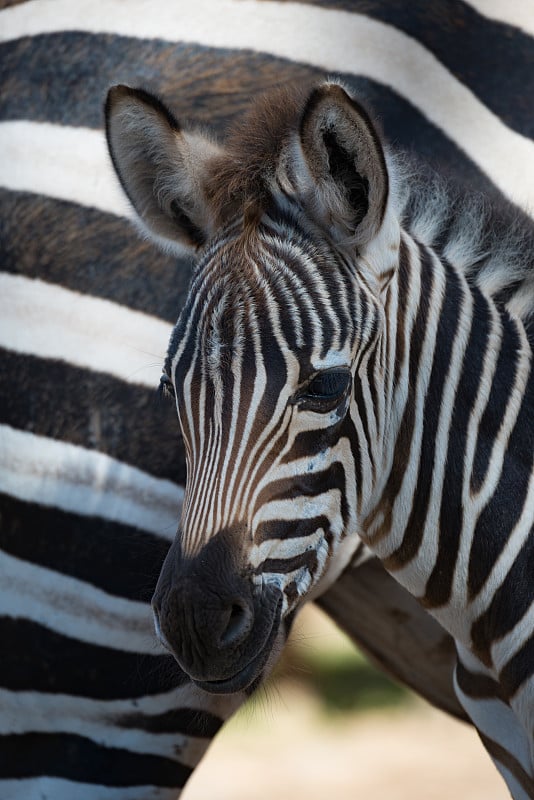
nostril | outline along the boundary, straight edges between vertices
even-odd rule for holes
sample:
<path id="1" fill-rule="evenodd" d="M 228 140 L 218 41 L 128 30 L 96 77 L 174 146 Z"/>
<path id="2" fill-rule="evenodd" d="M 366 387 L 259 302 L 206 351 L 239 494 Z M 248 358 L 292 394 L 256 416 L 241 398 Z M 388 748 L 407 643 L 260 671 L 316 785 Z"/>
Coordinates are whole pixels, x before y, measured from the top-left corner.
<path id="1" fill-rule="evenodd" d="M 220 637 L 220 644 L 225 647 L 238 644 L 248 635 L 252 626 L 253 616 L 251 608 L 246 602 L 239 600 L 235 600 L 229 608 L 227 614 L 226 625 L 223 630 Z"/>

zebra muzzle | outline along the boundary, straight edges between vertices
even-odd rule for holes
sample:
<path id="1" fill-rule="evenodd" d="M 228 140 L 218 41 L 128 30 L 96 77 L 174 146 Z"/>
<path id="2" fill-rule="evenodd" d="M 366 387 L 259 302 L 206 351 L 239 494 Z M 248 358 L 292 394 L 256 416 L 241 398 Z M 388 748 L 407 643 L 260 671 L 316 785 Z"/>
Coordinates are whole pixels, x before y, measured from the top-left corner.
<path id="1" fill-rule="evenodd" d="M 164 563 L 152 602 L 156 634 L 184 671 L 200 688 L 213 693 L 231 693 L 246 689 L 260 676 L 269 660 L 280 629 L 282 604 L 282 596 L 279 587 L 268 585 L 259 588 L 254 586 L 249 576 L 243 575 L 236 567 L 235 558 L 226 558 L 220 545 L 207 547 L 194 558 L 182 558 L 179 545 L 175 543 L 171 548 Z"/>

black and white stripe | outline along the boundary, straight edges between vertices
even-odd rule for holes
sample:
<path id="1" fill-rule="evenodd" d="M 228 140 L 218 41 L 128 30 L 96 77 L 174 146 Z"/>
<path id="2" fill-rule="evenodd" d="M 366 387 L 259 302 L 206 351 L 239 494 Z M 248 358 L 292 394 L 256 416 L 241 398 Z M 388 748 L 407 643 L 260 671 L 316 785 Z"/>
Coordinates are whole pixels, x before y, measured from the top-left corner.
<path id="1" fill-rule="evenodd" d="M 397 580 L 455 637 L 459 654 L 457 693 L 516 800 L 534 796 L 534 732 L 530 729 L 534 698 L 532 590 L 528 579 L 534 520 L 532 333 L 534 224 L 512 204 L 483 201 L 461 184 L 456 188 L 385 149 L 367 111 L 336 82 L 326 82 L 306 92 L 280 89 L 262 97 L 220 146 L 184 129 L 172 114 L 149 94 L 118 85 L 110 92 L 106 108 L 108 145 L 121 183 L 147 229 L 160 241 L 192 241 L 202 248 L 187 299 L 172 336 L 165 365 L 165 385 L 173 387 L 187 456 L 188 478 L 179 532 L 162 570 L 154 605 L 160 637 L 200 685 L 246 685 L 256 676 L 251 665 L 264 654 L 265 630 L 278 627 L 272 596 L 283 619 L 290 619 L 300 604 L 337 578 L 363 539 Z M 206 611 L 201 588 L 213 573 L 214 554 L 227 559 L 226 585 L 211 585 L 218 604 Z M 214 639 L 203 632 L 210 623 L 221 627 L 219 656 L 210 667 L 192 653 L 214 652 Z M 532 141 L 520 136 L 517 152 L 527 174 L 531 167 Z"/>
<path id="2" fill-rule="evenodd" d="M 334 70 L 366 95 L 398 142 L 467 177 L 471 184 L 524 201 L 532 180 L 516 135 L 531 137 L 529 109 L 524 106 L 531 40 L 523 20 L 490 20 L 465 3 L 447 4 L 437 28 L 422 6 L 401 16 L 386 4 L 359 4 L 193 3 L 187 8 L 154 3 L 149 21 L 132 2 L 126 17 L 114 4 L 96 3 L 82 11 L 68 3 L 6 3 L 0 14 L 1 123 L 0 214 L 3 271 L 0 277 L 1 423 L 0 433 L 2 652 L 0 663 L 0 795 L 16 800 L 43 795 L 55 798 L 175 797 L 212 736 L 241 699 L 204 697 L 187 684 L 153 640 L 147 604 L 177 520 L 185 476 L 185 458 L 173 409 L 153 399 L 169 332 L 184 301 L 191 268 L 188 257 L 155 256 L 150 245 L 134 239 L 128 219 L 132 215 L 111 176 L 102 133 L 102 104 L 107 86 L 120 81 L 147 85 L 171 100 L 178 114 L 221 131 L 226 122 L 237 119 L 253 95 L 282 81 L 308 82 Z M 481 52 L 492 53 L 507 69 L 477 70 Z M 435 99 L 442 92 L 450 93 L 449 113 L 443 117 Z M 454 27 L 450 20 L 460 13 L 469 24 Z M 476 48 L 468 32 L 477 26 Z M 488 148 L 479 156 L 481 137 Z"/>

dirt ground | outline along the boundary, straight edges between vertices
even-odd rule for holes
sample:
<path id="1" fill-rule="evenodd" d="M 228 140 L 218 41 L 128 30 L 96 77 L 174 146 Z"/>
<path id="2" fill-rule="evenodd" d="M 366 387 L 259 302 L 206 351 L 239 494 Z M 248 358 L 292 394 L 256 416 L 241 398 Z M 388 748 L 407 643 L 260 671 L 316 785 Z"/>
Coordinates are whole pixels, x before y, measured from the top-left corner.
<path id="1" fill-rule="evenodd" d="M 270 700 L 269 708 L 257 708 L 232 723 L 215 742 L 204 763 L 193 778 L 183 800 L 355 800 L 360 797 L 375 800 L 509 800 L 509 795 L 501 779 L 480 744 L 473 730 L 416 700 L 410 703 L 408 708 L 338 717 L 325 716 L 312 699 L 290 685 L 281 687 L 279 698 Z"/>

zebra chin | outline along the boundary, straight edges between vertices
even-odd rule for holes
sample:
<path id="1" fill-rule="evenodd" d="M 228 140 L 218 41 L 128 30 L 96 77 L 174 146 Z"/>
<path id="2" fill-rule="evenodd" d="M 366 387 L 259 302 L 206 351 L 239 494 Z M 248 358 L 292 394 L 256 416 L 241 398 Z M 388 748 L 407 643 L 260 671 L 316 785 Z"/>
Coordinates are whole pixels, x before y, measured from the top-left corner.
<path id="1" fill-rule="evenodd" d="M 280 655 L 287 638 L 280 624 L 280 613 L 278 609 L 278 614 L 267 641 L 256 656 L 234 676 L 221 680 L 200 680 L 192 678 L 193 683 L 199 688 L 210 694 L 235 694 L 239 692 L 246 692 L 250 695 L 268 677 Z M 278 607 L 281 608 L 281 600 Z"/>
<path id="2" fill-rule="evenodd" d="M 256 586 L 248 575 L 238 568 L 236 556 L 227 535 L 217 535 L 193 558 L 182 557 L 179 539 L 173 544 L 164 563 L 152 601 L 156 635 L 173 656 L 180 667 L 200 689 L 213 694 L 232 694 L 243 691 L 252 692 L 271 670 L 281 651 L 287 637 L 288 624 L 282 621 L 283 594 L 279 587 L 271 584 Z"/>

